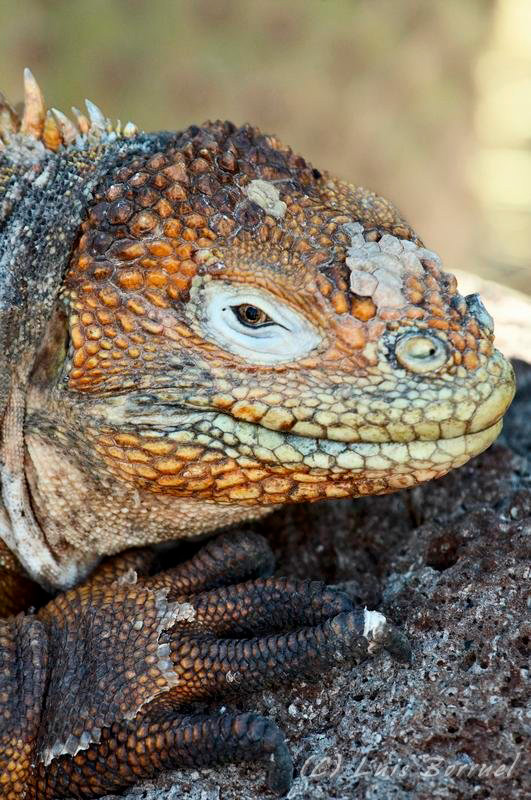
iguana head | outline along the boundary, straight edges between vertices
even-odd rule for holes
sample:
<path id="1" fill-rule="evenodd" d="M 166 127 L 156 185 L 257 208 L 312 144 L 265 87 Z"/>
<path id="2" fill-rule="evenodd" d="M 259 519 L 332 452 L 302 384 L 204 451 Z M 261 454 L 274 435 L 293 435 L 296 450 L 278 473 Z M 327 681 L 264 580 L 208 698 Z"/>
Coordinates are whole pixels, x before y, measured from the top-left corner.
<path id="1" fill-rule="evenodd" d="M 48 438 L 76 443 L 91 470 L 100 469 L 139 491 L 239 506 L 260 506 L 330 497 L 385 493 L 440 476 L 485 449 L 496 437 L 515 389 L 511 366 L 493 346 L 493 322 L 476 295 L 461 297 L 454 279 L 387 200 L 316 169 L 277 140 L 254 127 L 214 121 L 176 134 L 138 134 L 133 126 L 117 129 L 92 105 L 73 122 L 29 97 L 31 113 L 4 115 L 4 143 L 13 150 L 25 135 L 51 159 L 108 161 L 84 194 L 87 198 L 55 299 L 55 334 L 38 357 L 48 365 L 36 375 L 48 407 Z M 7 115 L 12 133 L 5 134 Z"/>

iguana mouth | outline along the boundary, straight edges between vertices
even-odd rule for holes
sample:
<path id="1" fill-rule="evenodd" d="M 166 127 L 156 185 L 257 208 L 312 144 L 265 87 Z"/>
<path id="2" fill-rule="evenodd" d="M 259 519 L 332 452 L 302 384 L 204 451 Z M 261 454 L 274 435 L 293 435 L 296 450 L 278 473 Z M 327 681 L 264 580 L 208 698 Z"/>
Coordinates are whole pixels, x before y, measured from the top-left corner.
<path id="1" fill-rule="evenodd" d="M 203 425 L 203 433 L 197 436 L 198 441 L 205 444 L 208 435 L 211 448 L 222 445 L 227 452 L 234 449 L 239 456 L 252 457 L 263 463 L 279 464 L 288 469 L 296 469 L 300 464 L 322 472 L 342 473 L 403 471 L 410 473 L 415 469 L 442 468 L 446 471 L 461 464 L 486 449 L 498 436 L 502 427 L 501 420 L 479 431 L 451 438 L 441 438 L 434 440 L 415 440 L 408 442 L 366 442 L 362 441 L 346 442 L 314 438 L 273 431 L 256 424 L 238 421 L 227 415 L 217 414 L 208 429 Z"/>
<path id="2" fill-rule="evenodd" d="M 383 476 L 402 485 L 409 485 L 441 475 L 453 468 L 461 465 L 490 446 L 501 430 L 503 409 L 491 417 L 491 423 L 479 430 L 453 437 L 442 437 L 430 440 L 414 439 L 410 441 L 343 441 L 305 436 L 285 431 L 272 430 L 260 424 L 238 419 L 228 413 L 209 411 L 191 411 L 164 404 L 148 411 L 124 414 L 124 407 L 120 404 L 106 410 L 106 422 L 141 438 L 159 437 L 182 446 L 200 446 L 208 450 L 219 452 L 243 465 L 251 459 L 275 470 L 282 468 L 286 474 L 303 469 L 316 476 L 328 476 L 332 480 L 347 480 L 351 476 L 378 478 Z M 425 471 L 427 477 L 417 477 Z"/>

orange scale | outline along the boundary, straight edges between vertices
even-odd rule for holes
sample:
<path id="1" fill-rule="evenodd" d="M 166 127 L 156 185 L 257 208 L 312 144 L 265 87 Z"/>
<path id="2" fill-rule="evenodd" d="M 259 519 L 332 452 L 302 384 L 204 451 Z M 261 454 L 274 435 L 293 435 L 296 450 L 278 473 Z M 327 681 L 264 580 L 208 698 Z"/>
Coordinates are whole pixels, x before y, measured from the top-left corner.
<path id="1" fill-rule="evenodd" d="M 165 235 L 170 238 L 177 238 L 182 228 L 182 226 L 179 220 L 172 218 L 173 219 L 168 219 L 164 226 L 163 230 Z"/>
<path id="2" fill-rule="evenodd" d="M 101 301 L 107 306 L 113 308 L 117 308 L 120 304 L 120 300 L 119 296 L 117 292 L 111 289 L 105 288 L 100 291 L 98 295 Z"/>
<path id="3" fill-rule="evenodd" d="M 469 332 L 467 331 L 465 334 L 465 339 L 467 348 L 474 351 L 477 349 L 477 338 Z"/>
<path id="4" fill-rule="evenodd" d="M 76 264 L 74 266 L 74 270 L 76 266 L 83 270 L 87 268 L 92 263 L 92 259 L 90 256 L 86 255 L 80 255 L 77 260 Z"/>
<path id="5" fill-rule="evenodd" d="M 428 326 L 431 328 L 441 330 L 449 330 L 449 324 L 446 319 L 434 318 L 429 318 L 427 321 Z"/>
<path id="6" fill-rule="evenodd" d="M 144 440 L 137 440 L 137 444 L 141 444 L 142 448 L 152 454 L 161 456 L 171 454 L 174 450 L 176 445 L 162 440 L 148 441 Z"/>
<path id="7" fill-rule="evenodd" d="M 467 329 L 471 335 L 472 334 L 475 338 L 480 338 L 480 331 L 478 323 L 474 319 L 470 319 L 467 324 Z"/>
<path id="8" fill-rule="evenodd" d="M 125 333 L 131 332 L 135 329 L 136 325 L 136 321 L 126 312 L 119 312 L 116 316 L 121 327 Z"/>
<path id="9" fill-rule="evenodd" d="M 141 450 L 135 448 L 131 448 L 126 451 L 126 456 L 129 461 L 133 462 L 150 463 L 151 459 L 149 455 L 145 453 Z"/>
<path id="10" fill-rule="evenodd" d="M 150 479 L 154 479 L 158 477 L 157 472 L 153 468 L 146 465 L 141 464 L 137 465 L 135 463 L 135 471 L 137 475 Z"/>
<path id="11" fill-rule="evenodd" d="M 192 480 L 188 482 L 187 487 L 190 490 L 195 491 L 199 491 L 210 487 L 214 482 L 211 477 L 206 477 L 199 480 Z"/>
<path id="12" fill-rule="evenodd" d="M 121 258 L 125 260 L 133 260 L 139 258 L 144 255 L 145 251 L 144 245 L 139 242 L 134 242 L 126 246 L 122 247 L 117 255 Z"/>
<path id="13" fill-rule="evenodd" d="M 479 360 L 475 352 L 467 351 L 463 357 L 463 364 L 466 369 L 473 371 L 479 367 Z"/>
<path id="14" fill-rule="evenodd" d="M 156 174 L 151 180 L 150 184 L 155 188 L 160 190 L 166 188 L 168 184 L 167 178 L 160 174 Z"/>
<path id="15" fill-rule="evenodd" d="M 192 335 L 190 331 L 188 331 L 184 334 L 179 331 L 177 326 L 174 323 L 172 326 L 168 325 L 165 330 L 165 336 L 171 340 L 178 343 L 182 342 L 183 336 L 189 339 Z M 169 295 L 171 293 L 168 291 Z"/>
<path id="16" fill-rule="evenodd" d="M 127 302 L 127 308 L 137 315 L 141 316 L 145 315 L 146 311 L 145 307 L 140 301 L 135 298 L 129 298 Z"/>
<path id="17" fill-rule="evenodd" d="M 147 285 L 159 288 L 164 287 L 167 283 L 168 279 L 166 273 L 161 268 L 151 270 L 146 276 L 146 283 Z M 156 264 L 152 266 L 159 266 Z"/>
<path id="18" fill-rule="evenodd" d="M 164 329 L 162 324 L 153 321 L 149 319 L 140 319 L 140 326 L 147 332 L 153 335 L 158 335 L 162 333 Z"/>
<path id="19" fill-rule="evenodd" d="M 365 322 L 372 318 L 377 314 L 377 310 L 375 305 L 371 298 L 353 298 L 351 306 L 351 313 L 358 319 Z"/>
<path id="20" fill-rule="evenodd" d="M 411 289 L 407 289 L 407 295 L 410 302 L 416 305 L 420 305 L 424 298 L 423 293 Z"/>
<path id="21" fill-rule="evenodd" d="M 448 337 L 451 343 L 460 351 L 464 351 L 465 347 L 465 340 L 461 334 L 453 331 L 451 331 Z"/>
<path id="22" fill-rule="evenodd" d="M 157 267 L 159 263 L 158 259 L 155 259 L 147 257 L 140 260 L 140 265 L 145 268 L 148 269 L 156 268 Z"/>
<path id="23" fill-rule="evenodd" d="M 189 259 L 192 255 L 195 249 L 192 245 L 188 244 L 182 244 L 177 246 L 175 250 L 176 255 L 182 260 Z"/>
<path id="24" fill-rule="evenodd" d="M 98 303 L 97 297 L 92 294 L 91 295 L 87 295 L 84 300 L 86 306 L 91 307 L 89 308 L 96 309 L 99 305 L 99 301 Z"/>
<path id="25" fill-rule="evenodd" d="M 403 317 L 403 309 L 399 309 L 387 308 L 384 307 L 379 310 L 379 315 L 382 320 L 390 321 L 394 321 L 399 320 Z"/>
<path id="26" fill-rule="evenodd" d="M 185 201 L 187 197 L 187 193 L 184 187 L 180 183 L 176 182 L 164 191 L 164 197 L 174 206 Z"/>
<path id="27" fill-rule="evenodd" d="M 86 357 L 86 353 L 83 348 L 76 351 L 73 357 L 73 362 L 74 366 L 79 368 L 84 364 Z"/>
<path id="28" fill-rule="evenodd" d="M 136 474 L 135 473 L 135 466 L 130 464 L 122 463 L 118 464 L 118 468 L 121 472 L 126 473 L 127 476 Z M 115 466 L 113 465 L 111 464 L 111 466 Z"/>
<path id="29" fill-rule="evenodd" d="M 162 219 L 170 217 L 173 212 L 173 207 L 165 198 L 161 198 L 155 206 L 154 208 Z"/>
<path id="30" fill-rule="evenodd" d="M 171 286 L 166 289 L 167 293 L 172 300 L 176 301 L 176 302 L 181 300 L 181 291 L 180 289 L 173 286 Z"/>
<path id="31" fill-rule="evenodd" d="M 140 438 L 132 434 L 126 433 L 118 433 L 114 435 L 114 441 L 119 444 L 123 446 L 130 447 L 137 447 L 141 442 Z"/>
<path id="32" fill-rule="evenodd" d="M 169 242 L 162 240 L 156 240 L 148 243 L 148 249 L 151 254 L 160 257 L 168 256 L 172 254 L 173 250 L 171 245 Z"/>
<path id="33" fill-rule="evenodd" d="M 153 305 L 157 307 L 165 309 L 170 307 L 170 305 L 161 295 L 159 291 L 153 290 L 147 290 L 144 294 L 145 298 Z"/>
<path id="34" fill-rule="evenodd" d="M 111 324 L 114 318 L 112 314 L 105 310 L 99 310 L 96 312 L 96 316 L 99 322 L 103 325 L 107 325 Z"/>
<path id="35" fill-rule="evenodd" d="M 95 341 L 101 339 L 103 334 L 102 330 L 99 326 L 93 325 L 89 325 L 86 330 L 86 334 L 88 339 Z"/>
<path id="36" fill-rule="evenodd" d="M 322 294 L 327 297 L 331 294 L 332 290 L 332 285 L 328 279 L 324 276 L 319 273 L 316 277 L 316 282 L 319 289 Z"/>
<path id="37" fill-rule="evenodd" d="M 177 154 L 174 163 L 166 167 L 162 170 L 163 174 L 172 180 L 187 182 L 188 178 L 186 167 L 186 162 L 182 154 Z"/>
<path id="38" fill-rule="evenodd" d="M 84 337 L 82 329 L 79 325 L 74 325 L 71 329 L 70 333 L 71 339 L 73 346 L 77 349 L 83 346 L 84 341 Z"/>
<path id="39" fill-rule="evenodd" d="M 410 319 L 419 319 L 424 317 L 424 311 L 416 307 L 410 307 L 405 310 L 405 316 Z"/>
<path id="40" fill-rule="evenodd" d="M 157 226 L 158 220 L 154 214 L 147 211 L 142 211 L 133 216 L 129 223 L 129 229 L 136 235 L 143 235 L 152 230 Z"/>
<path id="41" fill-rule="evenodd" d="M 118 284 L 124 289 L 128 291 L 140 289 L 143 285 L 144 282 L 142 273 L 138 270 L 122 270 L 118 277 Z"/>
<path id="42" fill-rule="evenodd" d="M 185 259 L 185 260 L 181 262 L 181 272 L 185 275 L 194 276 L 197 271 L 197 265 L 193 260 L 189 259 Z"/>
<path id="43" fill-rule="evenodd" d="M 181 486 L 186 483 L 186 479 L 177 476 L 173 476 L 163 476 L 158 478 L 158 484 L 161 486 Z"/>
<path id="44" fill-rule="evenodd" d="M 192 228 L 196 228 L 203 227 L 206 222 L 205 218 L 201 215 L 196 213 L 192 213 L 185 216 L 185 222 L 188 227 Z"/>
<path id="45" fill-rule="evenodd" d="M 172 274 L 176 272 L 180 269 L 181 262 L 173 257 L 169 257 L 163 259 L 159 264 L 166 273 Z"/>
<path id="46" fill-rule="evenodd" d="M 182 468 L 184 462 L 176 459 L 162 459 L 155 462 L 154 465 L 158 471 L 164 474 L 175 474 L 179 472 Z"/>
<path id="47" fill-rule="evenodd" d="M 176 296 L 172 294 L 171 290 L 173 286 L 174 287 L 179 290 L 187 289 L 190 285 L 190 281 L 189 277 L 185 277 L 179 274 L 171 276 L 171 284 L 173 285 L 168 288 L 168 293 L 175 299 L 179 299 L 180 296 L 178 292 Z"/>
<path id="48" fill-rule="evenodd" d="M 93 271 L 92 275 L 95 280 L 102 281 L 108 279 L 112 273 L 112 269 L 109 267 L 97 266 Z"/>
<path id="49" fill-rule="evenodd" d="M 436 317 L 442 318 L 446 319 L 446 314 L 445 310 L 441 307 L 437 305 L 429 304 L 428 309 L 429 313 Z"/>

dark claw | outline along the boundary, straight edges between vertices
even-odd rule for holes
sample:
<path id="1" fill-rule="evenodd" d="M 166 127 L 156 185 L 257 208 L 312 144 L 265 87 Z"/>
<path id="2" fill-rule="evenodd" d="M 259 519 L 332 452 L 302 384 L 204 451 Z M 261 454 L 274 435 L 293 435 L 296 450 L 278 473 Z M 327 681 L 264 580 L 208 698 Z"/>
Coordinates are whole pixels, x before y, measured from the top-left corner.
<path id="1" fill-rule="evenodd" d="M 275 752 L 270 755 L 271 762 L 268 769 L 267 776 L 268 787 L 274 792 L 280 796 L 286 795 L 291 787 L 293 779 L 293 766 L 292 759 L 286 744 L 283 742 L 279 743 Z"/>
<path id="2" fill-rule="evenodd" d="M 401 630 L 391 623 L 387 622 L 384 637 L 381 642 L 383 646 L 393 657 L 402 662 L 407 663 L 411 663 L 412 657 L 412 652 L 410 643 L 405 635 Z"/>

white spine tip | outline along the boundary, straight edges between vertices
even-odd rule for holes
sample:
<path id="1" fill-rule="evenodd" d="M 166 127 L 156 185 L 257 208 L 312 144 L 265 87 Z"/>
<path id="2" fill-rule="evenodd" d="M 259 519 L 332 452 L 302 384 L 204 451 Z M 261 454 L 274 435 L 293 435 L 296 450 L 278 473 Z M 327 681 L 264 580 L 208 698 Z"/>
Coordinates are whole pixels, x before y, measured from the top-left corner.
<path id="1" fill-rule="evenodd" d="M 385 616 L 379 612 L 375 611 L 369 611 L 366 607 L 364 610 L 364 623 L 363 636 L 369 640 L 374 640 L 387 624 L 387 620 Z"/>
<path id="2" fill-rule="evenodd" d="M 107 120 L 98 106 L 97 106 L 89 100 L 86 98 L 85 103 L 89 117 L 92 127 L 98 128 L 104 130 L 106 130 Z"/>
<path id="3" fill-rule="evenodd" d="M 131 138 L 137 134 L 138 130 L 137 126 L 133 123 L 129 121 L 125 124 L 123 128 L 122 135 L 126 138 Z"/>
<path id="4" fill-rule="evenodd" d="M 51 108 L 52 112 L 59 126 L 62 136 L 63 142 L 67 145 L 73 142 L 79 134 L 79 130 L 69 118 L 64 113 L 57 109 Z"/>
<path id="5" fill-rule="evenodd" d="M 24 81 L 24 108 L 21 125 L 21 131 L 36 138 L 40 138 L 42 134 L 43 130 L 46 111 L 43 95 L 33 74 L 29 68 L 25 68 L 23 73 Z"/>

